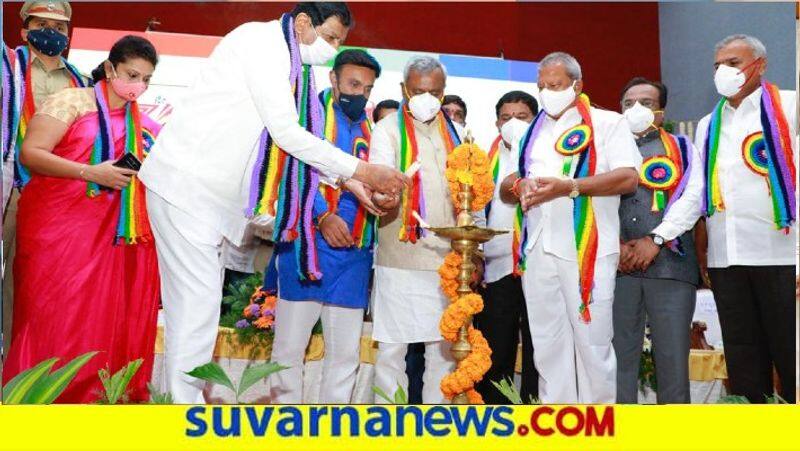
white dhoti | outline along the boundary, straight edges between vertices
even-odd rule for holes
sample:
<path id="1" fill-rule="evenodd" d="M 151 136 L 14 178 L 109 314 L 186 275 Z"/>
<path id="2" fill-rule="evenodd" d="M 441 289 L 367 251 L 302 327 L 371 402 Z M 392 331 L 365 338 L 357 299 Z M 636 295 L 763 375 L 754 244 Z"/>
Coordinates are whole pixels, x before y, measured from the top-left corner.
<path id="1" fill-rule="evenodd" d="M 271 403 L 276 404 L 298 404 L 303 402 L 303 368 L 305 353 L 315 323 L 321 318 L 325 351 L 324 355 L 319 400 L 320 404 L 345 404 L 350 403 L 360 360 L 360 340 L 363 321 L 364 309 L 344 307 L 313 301 L 290 301 L 279 299 L 275 311 L 274 337 L 271 361 L 290 367 L 271 376 Z"/>
<path id="2" fill-rule="evenodd" d="M 223 235 L 212 227 L 176 208 L 154 192 L 147 190 L 148 213 L 157 249 L 165 325 L 165 374 L 166 388 L 177 404 L 204 404 L 202 391 L 205 383 L 184 373 L 211 361 L 218 331 L 224 269 L 221 257 Z"/>
<path id="3" fill-rule="evenodd" d="M 534 350 L 534 362 L 539 374 L 539 397 L 542 403 L 552 404 L 597 403 L 614 403 L 616 398 L 616 360 L 612 345 L 613 332 L 612 311 L 618 254 L 614 254 L 597 258 L 595 266 L 594 285 L 590 307 L 591 323 L 582 322 L 579 312 L 581 301 L 579 289 L 579 274 L 577 262 L 560 258 L 545 252 L 542 240 L 538 240 L 527 256 L 527 267 L 522 279 Z"/>
<path id="4" fill-rule="evenodd" d="M 375 367 L 375 385 L 392 397 L 399 386 L 407 393 L 408 387 L 405 358 L 408 343 L 425 342 L 425 370 L 423 376 L 423 404 L 439 404 L 447 402 L 440 390 L 441 379 L 455 369 L 455 362 L 450 353 L 450 343 L 443 340 L 439 328 L 440 319 L 449 302 L 442 292 L 440 286 L 440 277 L 437 271 L 401 269 L 375 266 L 372 304 L 373 320 L 373 337 L 379 344 Z M 383 401 L 376 397 L 376 402 Z"/>

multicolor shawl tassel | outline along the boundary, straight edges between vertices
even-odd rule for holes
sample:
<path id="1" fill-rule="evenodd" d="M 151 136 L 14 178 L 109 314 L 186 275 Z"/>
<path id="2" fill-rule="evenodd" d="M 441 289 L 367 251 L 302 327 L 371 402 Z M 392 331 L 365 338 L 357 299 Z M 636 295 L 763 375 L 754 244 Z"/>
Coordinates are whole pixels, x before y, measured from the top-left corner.
<path id="1" fill-rule="evenodd" d="M 293 157 L 276 145 L 268 130 L 264 129 L 260 137 L 257 158 L 251 177 L 249 202 L 245 212 L 249 218 L 266 213 L 275 217 L 274 241 L 293 242 L 298 266 L 298 274 L 301 280 L 320 280 L 322 276 L 319 266 L 315 237 L 316 230 L 313 224 L 313 202 L 319 187 L 319 173 L 312 167 Z M 281 25 L 290 56 L 290 78 L 300 125 L 311 133 L 321 138 L 323 134 L 322 107 L 317 98 L 313 72 L 310 66 L 302 63 L 295 35 L 293 19 L 288 13 L 281 17 Z"/>

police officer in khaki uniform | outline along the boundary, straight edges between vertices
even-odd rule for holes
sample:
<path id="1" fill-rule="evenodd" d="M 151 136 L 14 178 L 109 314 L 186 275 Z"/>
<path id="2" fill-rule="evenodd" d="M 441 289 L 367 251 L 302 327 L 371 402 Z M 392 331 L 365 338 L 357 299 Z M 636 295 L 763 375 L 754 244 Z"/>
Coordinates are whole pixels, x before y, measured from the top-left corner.
<path id="1" fill-rule="evenodd" d="M 62 56 L 67 47 L 72 10 L 70 4 L 63 0 L 27 0 L 19 11 L 23 24 L 20 34 L 24 43 L 18 50 L 26 47 L 29 57 L 31 90 L 35 109 L 38 109 L 47 97 L 63 89 L 81 84 L 86 85 L 89 80 L 81 75 L 76 79 L 77 70 L 68 63 Z M 4 268 L 3 281 L 3 305 L 2 326 L 3 336 L 10 337 L 13 285 L 12 268 L 16 230 L 16 205 L 19 192 L 11 189 L 14 172 L 14 156 L 12 151 L 3 162 L 3 257 Z M 17 70 L 26 71 L 27 67 L 21 67 L 17 61 Z M 18 60 L 16 51 L 9 52 Z"/>

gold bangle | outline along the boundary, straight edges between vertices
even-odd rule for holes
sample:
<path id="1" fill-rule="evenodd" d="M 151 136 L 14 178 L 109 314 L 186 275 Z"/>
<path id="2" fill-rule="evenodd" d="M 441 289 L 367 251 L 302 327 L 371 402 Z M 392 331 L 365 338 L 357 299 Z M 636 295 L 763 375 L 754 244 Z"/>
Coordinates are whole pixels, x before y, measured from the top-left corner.
<path id="1" fill-rule="evenodd" d="M 85 171 L 87 170 L 88 166 L 89 165 L 83 164 L 81 169 L 79 173 L 80 178 L 85 181 L 87 180 L 85 176 Z"/>
<path id="2" fill-rule="evenodd" d="M 325 219 L 327 219 L 331 214 L 332 216 L 332 212 L 330 210 L 325 212 L 319 216 L 315 219 L 316 227 L 319 228 L 319 227 Z"/>

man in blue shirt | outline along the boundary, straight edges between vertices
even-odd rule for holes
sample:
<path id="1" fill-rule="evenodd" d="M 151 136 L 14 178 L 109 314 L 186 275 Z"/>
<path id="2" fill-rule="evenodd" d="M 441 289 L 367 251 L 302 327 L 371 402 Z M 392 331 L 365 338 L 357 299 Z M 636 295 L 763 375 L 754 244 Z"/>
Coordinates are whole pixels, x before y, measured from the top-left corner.
<path id="1" fill-rule="evenodd" d="M 352 193 L 322 184 L 315 200 L 314 211 L 316 229 L 317 257 L 323 277 L 319 280 L 301 279 L 294 248 L 291 243 L 278 243 L 275 250 L 278 270 L 278 300 L 275 313 L 275 335 L 273 346 L 272 361 L 291 367 L 272 376 L 271 399 L 273 403 L 297 404 L 302 402 L 303 358 L 314 325 L 321 317 L 325 347 L 325 354 L 319 403 L 349 403 L 358 370 L 360 341 L 364 311 L 368 303 L 368 289 L 372 265 L 375 216 L 362 206 Z M 375 81 L 382 71 L 377 61 L 363 50 L 344 50 L 336 57 L 330 79 L 332 87 L 320 93 L 319 98 L 324 110 L 325 138 L 340 149 L 366 161 L 368 157 L 371 125 L 364 110 Z"/>

